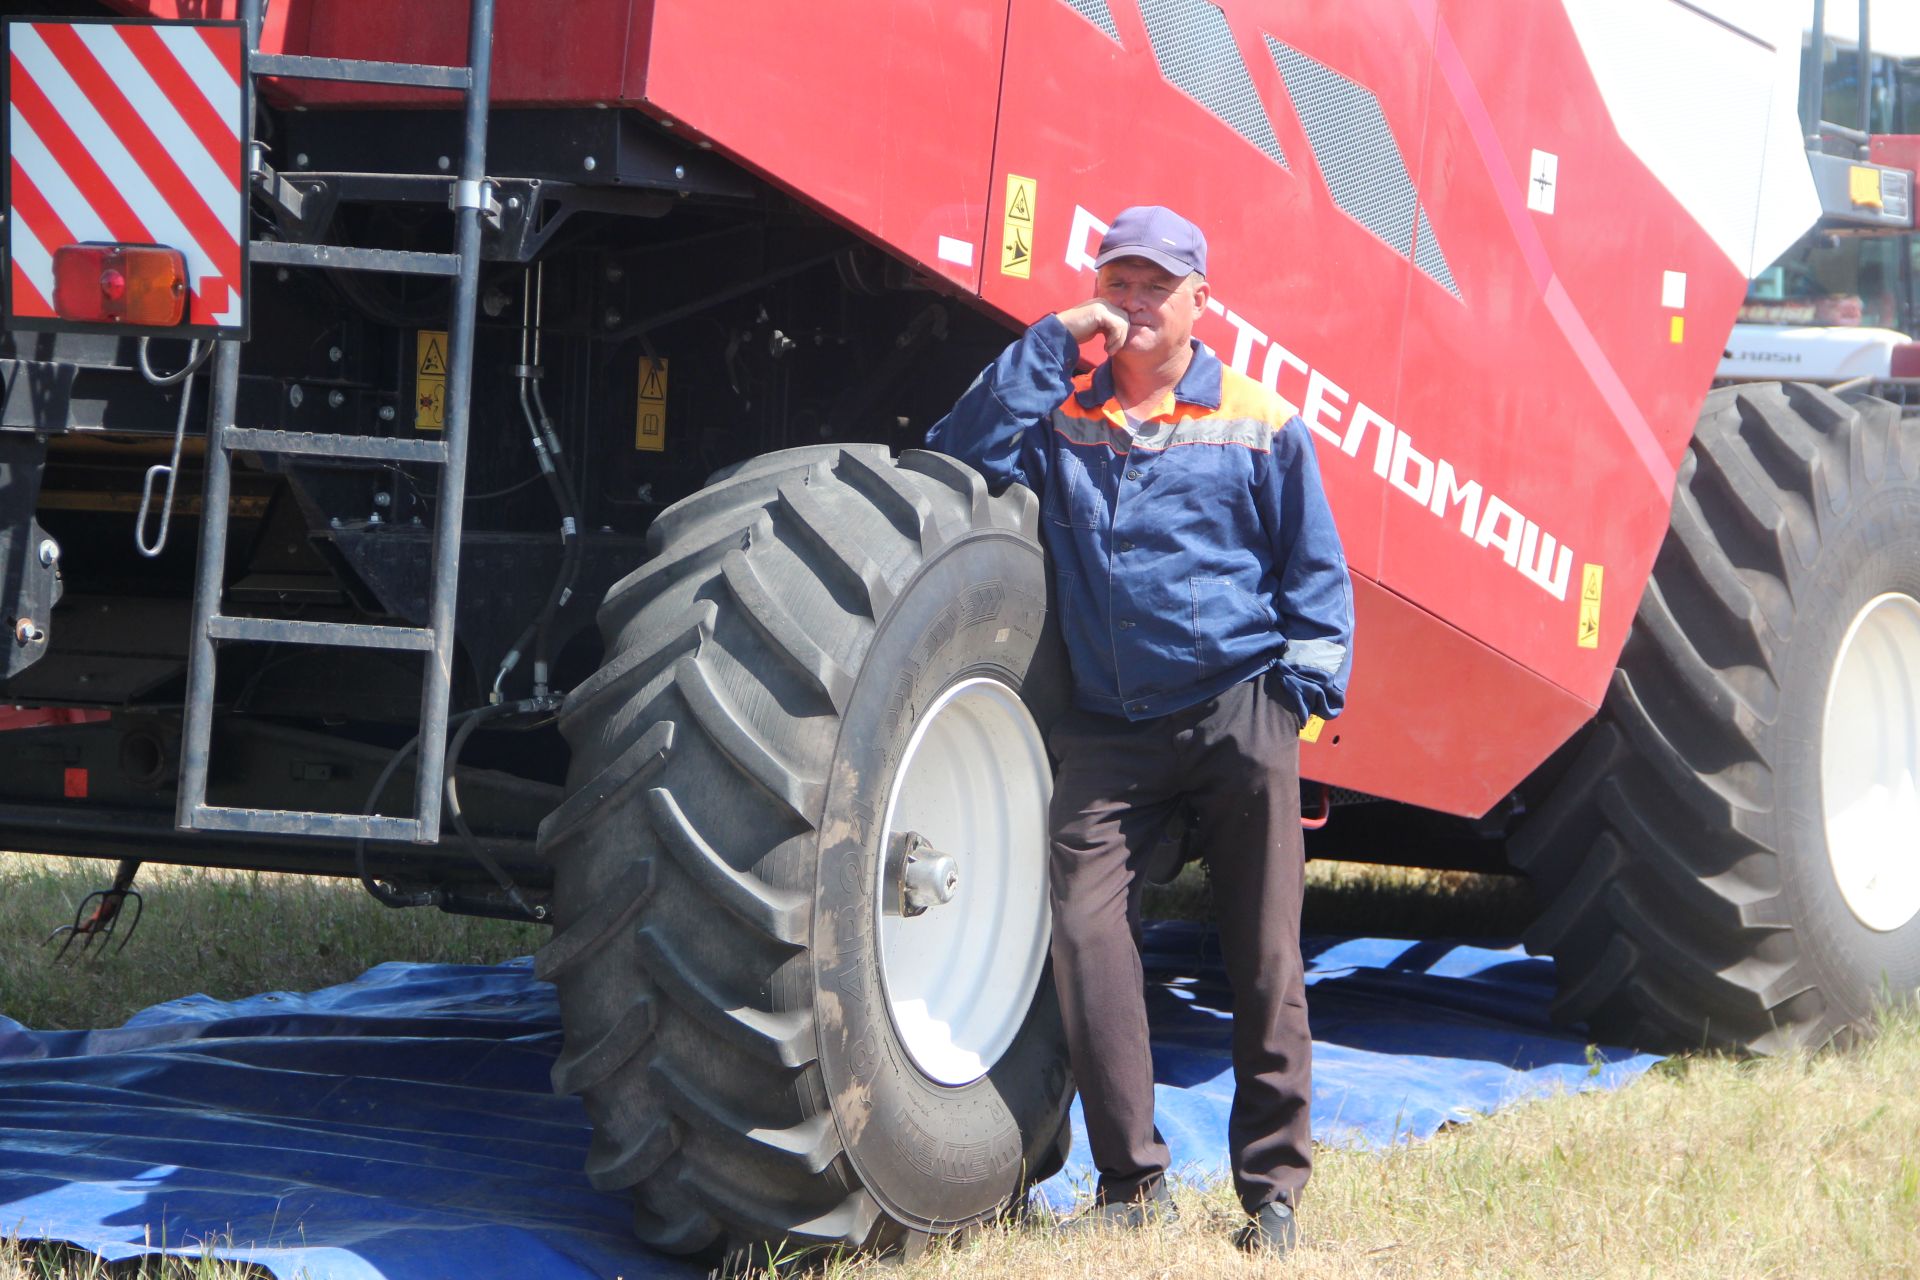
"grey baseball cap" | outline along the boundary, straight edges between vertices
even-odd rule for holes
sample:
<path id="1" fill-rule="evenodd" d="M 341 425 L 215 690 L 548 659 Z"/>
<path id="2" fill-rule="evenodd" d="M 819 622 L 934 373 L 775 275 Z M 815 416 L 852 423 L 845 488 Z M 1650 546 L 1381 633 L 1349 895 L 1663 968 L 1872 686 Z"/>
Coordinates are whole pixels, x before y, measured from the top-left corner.
<path id="1" fill-rule="evenodd" d="M 1172 210 L 1161 206 L 1135 206 L 1124 210 L 1117 216 L 1101 241 L 1095 261 L 1096 268 L 1125 257 L 1141 257 L 1170 272 L 1183 276 L 1192 273 L 1206 274 L 1207 241 L 1197 226 Z"/>

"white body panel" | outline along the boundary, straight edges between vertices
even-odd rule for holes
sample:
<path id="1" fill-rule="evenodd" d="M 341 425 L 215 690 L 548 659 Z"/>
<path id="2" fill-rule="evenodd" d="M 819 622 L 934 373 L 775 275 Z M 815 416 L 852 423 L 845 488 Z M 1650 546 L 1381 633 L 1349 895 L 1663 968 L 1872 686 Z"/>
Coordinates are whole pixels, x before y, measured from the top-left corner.
<path id="1" fill-rule="evenodd" d="M 1821 215 L 1797 116 L 1802 15 L 1788 0 L 1740 0 L 1739 5 L 1717 4 L 1714 18 L 1677 0 L 1562 0 L 1619 135 L 1748 278 L 1755 275 L 1787 249 Z"/>
<path id="2" fill-rule="evenodd" d="M 1715 376 L 1725 379 L 1781 379 L 1831 384 L 1859 377 L 1883 378 L 1889 375 L 1892 348 L 1913 341 L 1909 336 L 1890 329 L 1863 327 L 1787 327 L 1768 325 L 1737 324 L 1727 340 L 1726 351 Z"/>

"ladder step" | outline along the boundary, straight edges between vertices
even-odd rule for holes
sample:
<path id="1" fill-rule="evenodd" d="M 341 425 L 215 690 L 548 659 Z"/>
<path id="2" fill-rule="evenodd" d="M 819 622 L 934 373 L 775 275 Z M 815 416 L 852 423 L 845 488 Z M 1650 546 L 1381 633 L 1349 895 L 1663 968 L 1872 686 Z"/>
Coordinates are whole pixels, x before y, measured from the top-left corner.
<path id="1" fill-rule="evenodd" d="M 361 815 L 282 810 L 267 810 L 204 805 L 197 805 L 190 812 L 190 828 L 195 830 L 237 832 L 270 835 L 291 835 L 433 843 L 437 835 L 421 841 L 419 824 L 415 819 L 380 815 Z"/>
<path id="2" fill-rule="evenodd" d="M 253 74 L 312 80 L 341 81 L 369 84 L 401 85 L 466 91 L 472 85 L 471 73 L 467 67 L 340 59 L 297 55 L 254 53 L 248 66 Z"/>
<path id="3" fill-rule="evenodd" d="M 441 440 L 418 440 L 325 433 L 291 432 L 253 428 L 228 427 L 222 435 L 229 450 L 337 459 L 444 464 L 447 449 Z"/>
<path id="4" fill-rule="evenodd" d="M 208 618 L 207 633 L 210 639 L 315 645 L 395 651 L 429 652 L 433 646 L 433 633 L 427 629 L 381 625 L 214 615 Z"/>
<path id="5" fill-rule="evenodd" d="M 255 240 L 250 243 L 251 261 L 256 264 L 310 267 L 446 277 L 458 275 L 458 257 L 453 254 L 360 248 L 331 245 L 290 243 L 285 241 Z"/>

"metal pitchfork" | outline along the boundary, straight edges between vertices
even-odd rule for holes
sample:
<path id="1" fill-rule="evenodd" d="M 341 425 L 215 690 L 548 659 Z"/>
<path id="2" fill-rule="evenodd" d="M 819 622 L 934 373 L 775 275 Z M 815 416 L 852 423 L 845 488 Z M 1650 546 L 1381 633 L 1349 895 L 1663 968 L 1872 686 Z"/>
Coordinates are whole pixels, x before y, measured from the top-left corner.
<path id="1" fill-rule="evenodd" d="M 50 934 L 43 945 L 50 945 L 57 939 L 65 938 L 52 961 L 57 964 L 65 958 L 77 940 L 80 944 L 80 954 L 85 954 L 98 941 L 101 955 L 123 951 L 136 931 L 144 909 L 143 896 L 131 886 L 142 860 L 127 858 L 120 861 L 112 883 L 108 888 L 91 892 L 80 901 L 72 923 L 58 927 Z M 110 945 L 123 919 L 127 919 L 127 926 L 116 947 Z M 133 909 L 130 919 L 125 916 L 125 908 L 130 901 Z"/>

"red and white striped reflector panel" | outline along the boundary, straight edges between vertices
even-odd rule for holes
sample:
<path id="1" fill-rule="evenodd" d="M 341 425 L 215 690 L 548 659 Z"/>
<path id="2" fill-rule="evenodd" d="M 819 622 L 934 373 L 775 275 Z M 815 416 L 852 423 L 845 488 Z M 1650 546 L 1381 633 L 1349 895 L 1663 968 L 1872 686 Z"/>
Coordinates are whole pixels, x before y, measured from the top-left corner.
<path id="1" fill-rule="evenodd" d="M 184 323 L 175 331 L 239 333 L 245 329 L 246 198 L 242 28 L 233 23 L 65 22 L 17 21 L 6 23 L 8 320 L 19 327 L 63 327 L 54 310 L 54 254 L 63 246 L 90 243 L 165 246 L 184 255 L 189 287 Z"/>

